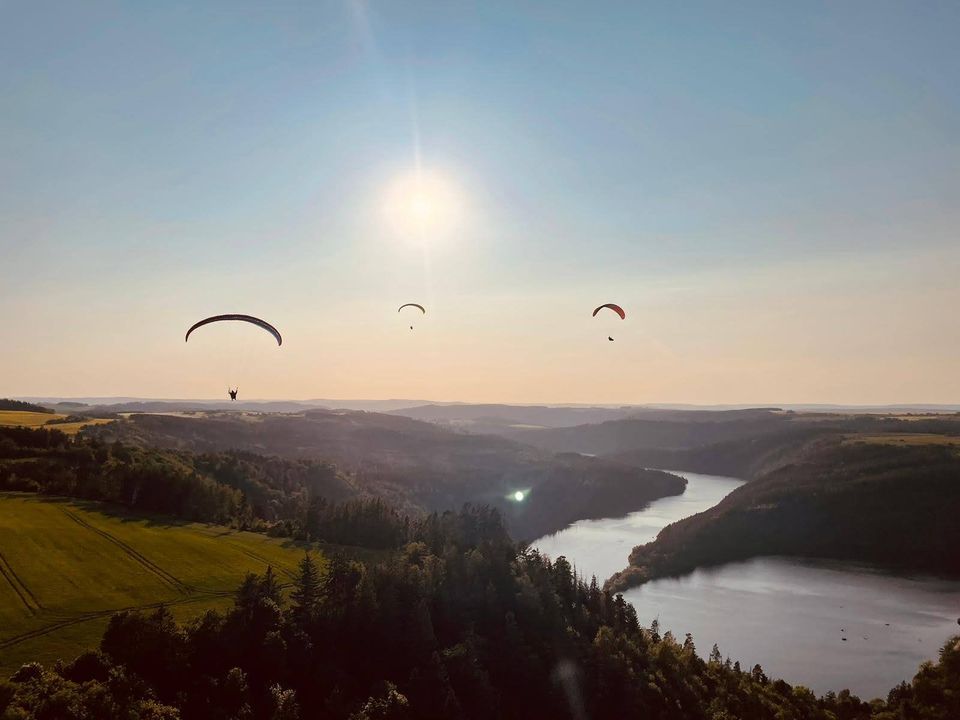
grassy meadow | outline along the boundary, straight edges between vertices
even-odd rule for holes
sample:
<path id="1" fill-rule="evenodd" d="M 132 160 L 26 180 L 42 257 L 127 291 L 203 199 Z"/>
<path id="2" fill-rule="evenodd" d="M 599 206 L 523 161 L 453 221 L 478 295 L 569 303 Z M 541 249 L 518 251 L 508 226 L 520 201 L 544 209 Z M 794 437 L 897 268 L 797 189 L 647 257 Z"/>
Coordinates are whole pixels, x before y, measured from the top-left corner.
<path id="1" fill-rule="evenodd" d="M 262 572 L 271 564 L 283 582 L 289 582 L 305 549 L 291 541 L 210 525 L 132 516 L 101 504 L 16 493 L 0 493 L 0 676 L 6 676 L 24 662 L 36 660 L 48 665 L 59 658 L 71 659 L 86 647 L 96 646 L 111 613 L 124 608 L 149 608 L 165 603 L 181 621 L 211 608 L 224 608 L 232 602 L 232 592 L 247 571 Z"/>

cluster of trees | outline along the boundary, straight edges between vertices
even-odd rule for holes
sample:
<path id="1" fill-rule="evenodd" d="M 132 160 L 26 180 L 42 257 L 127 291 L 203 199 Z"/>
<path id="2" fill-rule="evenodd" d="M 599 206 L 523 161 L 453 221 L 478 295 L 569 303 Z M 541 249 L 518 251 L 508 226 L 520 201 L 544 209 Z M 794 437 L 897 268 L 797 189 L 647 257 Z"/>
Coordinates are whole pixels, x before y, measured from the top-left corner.
<path id="1" fill-rule="evenodd" d="M 430 516 L 414 529 L 415 540 L 382 564 L 366 566 L 335 557 L 325 562 L 305 555 L 289 594 L 271 571 L 245 578 L 228 613 L 209 612 L 187 625 L 178 625 L 166 608 L 149 613 L 123 612 L 113 616 L 98 648 L 48 670 L 30 663 L 0 686 L 0 718 L 115 718 L 144 720 L 350 718 L 585 718 L 640 717 L 656 720 L 700 718 L 707 720 L 893 720 L 897 718 L 960 718 L 960 639 L 945 645 L 939 664 L 925 664 L 912 682 L 893 689 L 887 699 L 866 703 L 846 692 L 816 698 L 810 690 L 767 677 L 759 666 L 744 671 L 714 648 L 707 659 L 700 658 L 690 635 L 681 641 L 639 623 L 633 608 L 622 599 L 578 578 L 564 558 L 552 562 L 533 551 L 518 549 L 510 540 L 495 510 L 467 507 L 461 512 Z"/>
<path id="2" fill-rule="evenodd" d="M 301 540 L 384 549 L 399 548 L 411 539 L 411 517 L 400 512 L 379 498 L 360 498 L 338 503 L 332 502 L 321 496 L 312 496 L 307 503 L 301 517 L 276 523 L 268 532 L 273 535 L 292 537 Z"/>
<path id="3" fill-rule="evenodd" d="M 31 403 L 4 398 L 0 400 L 0 410 L 6 411 L 36 412 L 53 414 L 54 410 Z"/>

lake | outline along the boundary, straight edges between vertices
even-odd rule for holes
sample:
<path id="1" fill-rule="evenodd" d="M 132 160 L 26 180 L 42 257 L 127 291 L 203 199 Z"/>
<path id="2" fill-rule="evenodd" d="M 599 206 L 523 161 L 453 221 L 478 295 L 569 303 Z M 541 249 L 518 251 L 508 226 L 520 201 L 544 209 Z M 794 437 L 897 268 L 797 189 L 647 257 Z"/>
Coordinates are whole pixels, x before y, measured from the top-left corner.
<path id="1" fill-rule="evenodd" d="M 767 675 L 810 687 L 818 693 L 846 688 L 866 699 L 885 695 L 892 686 L 913 676 L 922 661 L 936 658 L 940 647 L 950 634 L 960 631 L 960 581 L 925 577 L 906 577 L 851 563 L 776 557 L 766 557 L 699 570 L 682 577 L 658 579 L 624 593 L 645 626 L 658 617 L 662 632 L 670 630 L 681 639 L 690 631 L 701 655 L 707 657 L 713 644 L 747 669 L 759 662 Z M 596 574 L 601 581 L 626 566 L 631 547 L 654 539 L 665 525 L 710 508 L 743 482 L 733 478 L 673 471 L 689 481 L 683 495 L 659 499 L 644 509 L 621 518 L 581 521 L 531 544 L 552 557 L 565 555 L 584 577 Z"/>

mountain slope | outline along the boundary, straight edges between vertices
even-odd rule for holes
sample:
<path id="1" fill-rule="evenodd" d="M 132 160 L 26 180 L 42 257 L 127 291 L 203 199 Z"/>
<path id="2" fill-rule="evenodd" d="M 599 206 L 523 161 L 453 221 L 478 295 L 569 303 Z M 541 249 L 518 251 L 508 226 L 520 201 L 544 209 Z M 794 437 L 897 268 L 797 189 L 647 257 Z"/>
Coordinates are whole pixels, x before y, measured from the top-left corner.
<path id="1" fill-rule="evenodd" d="M 903 569 L 960 575 L 960 460 L 955 443 L 910 444 L 895 437 L 826 437 L 813 441 L 795 461 L 764 474 L 733 492 L 716 507 L 666 527 L 654 542 L 633 548 L 629 567 L 609 580 L 609 586 L 617 591 L 659 576 L 682 574 L 695 568 L 762 555 L 789 555 L 845 559 L 898 567 Z"/>

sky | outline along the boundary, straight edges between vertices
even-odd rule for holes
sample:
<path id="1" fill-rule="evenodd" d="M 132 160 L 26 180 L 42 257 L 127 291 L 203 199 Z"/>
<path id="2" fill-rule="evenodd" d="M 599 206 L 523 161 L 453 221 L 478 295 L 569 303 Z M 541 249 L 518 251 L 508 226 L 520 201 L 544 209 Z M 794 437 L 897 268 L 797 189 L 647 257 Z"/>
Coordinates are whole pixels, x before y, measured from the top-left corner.
<path id="1" fill-rule="evenodd" d="M 240 385 L 242 398 L 418 398 L 491 402 L 883 403 L 960 401 L 960 4 L 953 2 L 735 3 L 531 2 L 66 2 L 0 1 L 0 396 L 225 398 L 227 385 Z M 248 313 L 270 320 L 285 335 L 282 348 L 254 326 L 221 323 L 182 337 L 195 320 L 218 313 Z M 624 306 L 627 320 L 592 309 L 608 301 Z M 424 304 L 426 317 L 396 312 L 406 301 Z"/>

